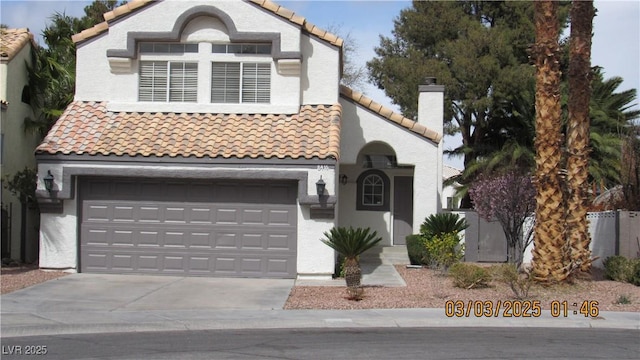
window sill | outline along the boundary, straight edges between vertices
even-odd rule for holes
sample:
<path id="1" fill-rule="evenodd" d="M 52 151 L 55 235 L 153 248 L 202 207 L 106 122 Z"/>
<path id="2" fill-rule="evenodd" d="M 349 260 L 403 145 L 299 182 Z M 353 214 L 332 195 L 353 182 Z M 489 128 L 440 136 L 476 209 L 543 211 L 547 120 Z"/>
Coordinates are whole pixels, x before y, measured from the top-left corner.
<path id="1" fill-rule="evenodd" d="M 201 103 L 178 103 L 156 102 L 115 103 L 111 102 L 107 104 L 107 110 L 115 112 L 148 112 L 152 113 L 156 112 L 189 113 L 220 113 L 229 114 L 244 113 L 267 114 L 294 114 L 298 113 L 300 104 L 285 104 L 281 105 L 275 104 L 223 104 Z"/>

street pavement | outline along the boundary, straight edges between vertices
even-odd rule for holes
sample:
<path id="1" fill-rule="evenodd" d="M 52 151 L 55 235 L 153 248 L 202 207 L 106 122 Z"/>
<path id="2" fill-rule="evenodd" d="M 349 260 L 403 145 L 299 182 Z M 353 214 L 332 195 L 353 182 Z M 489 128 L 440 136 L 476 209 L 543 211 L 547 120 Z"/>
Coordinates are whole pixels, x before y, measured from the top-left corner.
<path id="1" fill-rule="evenodd" d="M 570 312 L 566 317 L 554 317 L 544 309 L 539 317 L 477 317 L 472 313 L 448 317 L 443 309 L 416 308 L 412 309 L 332 310 L 282 310 L 295 279 L 251 279 L 89 274 L 72 274 L 67 276 L 1 296 L 1 338 L 41 335 L 182 330 L 253 329 L 295 328 L 432 327 L 484 327 L 595 328 L 640 329 L 640 313 L 601 311 L 598 317 L 592 318 Z M 402 286 L 401 279 L 391 264 L 383 263 L 367 270 L 362 280 L 365 285 L 385 284 L 389 286 Z M 299 285 L 343 285 L 341 281 L 297 280 Z"/>

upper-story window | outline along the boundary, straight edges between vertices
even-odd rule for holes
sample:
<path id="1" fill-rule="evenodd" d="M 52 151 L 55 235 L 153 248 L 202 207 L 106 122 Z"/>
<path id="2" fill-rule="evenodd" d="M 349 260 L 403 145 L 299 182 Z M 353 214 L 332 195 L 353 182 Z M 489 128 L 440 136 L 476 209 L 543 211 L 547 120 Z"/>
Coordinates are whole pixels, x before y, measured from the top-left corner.
<path id="1" fill-rule="evenodd" d="M 175 54 L 194 53 L 198 53 L 198 44 L 164 43 L 140 43 L 140 54 Z"/>
<path id="2" fill-rule="evenodd" d="M 139 101 L 152 102 L 198 102 L 198 89 L 204 93 L 200 96 L 201 102 L 209 97 L 211 103 L 270 103 L 271 83 L 271 44 L 211 44 L 211 50 L 198 44 L 162 43 L 140 43 L 139 48 L 140 57 L 139 82 Z M 197 73 L 210 71 L 210 76 Z M 204 92 L 205 87 L 209 87 L 210 95 Z M 198 86 L 199 81 L 204 81 L 203 86 Z M 210 80 L 210 87 L 205 83 Z"/>
<path id="3" fill-rule="evenodd" d="M 139 88 L 139 101 L 166 102 L 197 102 L 197 95 L 198 68 L 197 63 L 193 62 L 153 61 L 142 61 L 140 65 Z"/>
<path id="4" fill-rule="evenodd" d="M 139 101 L 162 102 L 197 102 L 198 74 L 198 64 L 197 60 L 198 44 L 162 43 L 140 43 L 139 47 L 140 53 L 154 60 L 140 60 L 139 85 Z"/>
<path id="5" fill-rule="evenodd" d="M 242 61 L 213 61 L 212 66 L 211 89 L 211 103 L 270 103 L 271 72 L 271 64 L 266 62 Z M 233 54 L 231 58 L 252 59 L 271 54 L 271 44 L 212 44 L 212 54 Z M 230 57 L 224 55 L 219 58 L 228 59 Z"/>
<path id="6" fill-rule="evenodd" d="M 267 63 L 250 63 L 212 62 L 211 99 L 211 103 L 270 103 L 270 76 L 271 64 Z"/>
<path id="7" fill-rule="evenodd" d="M 267 55 L 271 54 L 272 49 L 271 44 L 212 44 L 212 52 L 215 53 L 238 54 L 258 54 Z"/>

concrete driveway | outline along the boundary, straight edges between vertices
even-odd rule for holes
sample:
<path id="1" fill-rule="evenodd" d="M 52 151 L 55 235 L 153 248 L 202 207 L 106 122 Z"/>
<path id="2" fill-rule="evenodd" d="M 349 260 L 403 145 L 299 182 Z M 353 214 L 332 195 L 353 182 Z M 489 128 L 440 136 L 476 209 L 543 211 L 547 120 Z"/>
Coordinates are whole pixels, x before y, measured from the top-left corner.
<path id="1" fill-rule="evenodd" d="M 74 312 L 149 311 L 198 310 L 261 310 L 282 309 L 294 284 L 294 279 L 260 279 L 181 277 L 161 276 L 82 274 L 70 275 L 1 296 L 2 315 L 10 313 Z"/>

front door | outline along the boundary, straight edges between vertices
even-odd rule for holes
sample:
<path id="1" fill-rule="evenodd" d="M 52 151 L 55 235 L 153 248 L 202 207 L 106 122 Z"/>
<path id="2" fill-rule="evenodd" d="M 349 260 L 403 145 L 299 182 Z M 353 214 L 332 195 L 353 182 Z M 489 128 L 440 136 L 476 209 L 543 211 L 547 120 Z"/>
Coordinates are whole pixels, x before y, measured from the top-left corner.
<path id="1" fill-rule="evenodd" d="M 409 176 L 394 176 L 394 190 L 393 213 L 393 245 L 406 245 L 406 236 L 411 235 L 413 230 L 413 177 Z"/>

